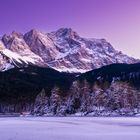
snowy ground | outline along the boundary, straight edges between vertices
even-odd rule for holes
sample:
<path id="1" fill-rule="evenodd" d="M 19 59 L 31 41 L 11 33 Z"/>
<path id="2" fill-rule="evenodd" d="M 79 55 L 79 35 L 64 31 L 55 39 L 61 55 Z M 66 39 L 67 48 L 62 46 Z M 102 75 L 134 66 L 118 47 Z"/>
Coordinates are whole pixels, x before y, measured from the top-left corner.
<path id="1" fill-rule="evenodd" d="M 139 140 L 140 138 L 140 118 L 138 117 L 131 118 L 127 117 L 126 118 L 120 117 L 113 117 L 115 118 L 109 117 L 98 117 L 100 118 L 94 117 L 43 117 L 15 117 L 11 118 L 0 118 L 0 140 Z"/>

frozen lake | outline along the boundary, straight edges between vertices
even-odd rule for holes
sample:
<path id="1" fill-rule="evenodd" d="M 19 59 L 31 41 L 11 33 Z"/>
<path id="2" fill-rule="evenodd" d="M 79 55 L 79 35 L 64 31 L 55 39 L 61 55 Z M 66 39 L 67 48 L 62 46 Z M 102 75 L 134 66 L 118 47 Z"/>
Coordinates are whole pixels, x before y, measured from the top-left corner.
<path id="1" fill-rule="evenodd" d="M 125 117 L 127 118 L 121 117 L 98 117 L 100 118 L 94 117 L 18 117 L 12 118 L 0 118 L 0 140 L 139 140 L 140 138 L 140 118 L 138 117 L 130 118 L 132 117 Z"/>

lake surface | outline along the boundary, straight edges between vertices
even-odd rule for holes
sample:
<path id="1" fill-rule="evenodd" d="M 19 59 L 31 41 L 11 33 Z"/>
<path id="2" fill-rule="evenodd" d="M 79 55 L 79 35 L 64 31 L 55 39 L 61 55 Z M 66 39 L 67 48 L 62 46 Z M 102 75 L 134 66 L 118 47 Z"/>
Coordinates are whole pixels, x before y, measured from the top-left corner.
<path id="1" fill-rule="evenodd" d="M 138 117 L 85 117 L 7 117 L 5 118 L 0 118 L 0 140 L 140 140 L 140 118 Z"/>

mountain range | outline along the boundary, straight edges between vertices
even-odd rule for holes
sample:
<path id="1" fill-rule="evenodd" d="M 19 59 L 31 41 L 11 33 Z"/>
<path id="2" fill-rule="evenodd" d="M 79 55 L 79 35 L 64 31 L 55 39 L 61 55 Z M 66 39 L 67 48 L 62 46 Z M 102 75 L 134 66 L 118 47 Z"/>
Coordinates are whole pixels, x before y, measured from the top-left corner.
<path id="1" fill-rule="evenodd" d="M 62 28 L 54 32 L 48 33 L 43 33 L 34 29 L 24 34 L 16 32 L 12 32 L 12 33 L 8 35 L 6 34 L 1 37 L 0 42 L 0 71 L 4 71 L 11 68 L 16 67 L 24 66 L 30 64 L 38 66 L 47 67 L 53 68 L 59 71 L 65 72 L 76 73 L 81 73 L 107 65 L 114 63 L 136 63 L 140 61 L 126 55 L 121 52 L 114 49 L 111 44 L 104 39 L 85 38 L 81 37 L 74 31 L 70 28 Z"/>
<path id="2" fill-rule="evenodd" d="M 54 32 L 48 33 L 43 33 L 36 30 L 32 30 L 24 34 L 14 32 L 9 35 L 3 35 L 0 40 L 0 114 L 11 113 L 19 113 L 23 114 L 28 112 L 30 115 L 49 116 L 60 116 L 75 115 L 82 116 L 86 115 L 91 116 L 132 116 L 140 114 L 140 60 L 128 56 L 119 51 L 115 50 L 110 43 L 109 43 L 104 39 L 92 39 L 80 37 L 77 33 L 70 28 L 62 28 Z"/>

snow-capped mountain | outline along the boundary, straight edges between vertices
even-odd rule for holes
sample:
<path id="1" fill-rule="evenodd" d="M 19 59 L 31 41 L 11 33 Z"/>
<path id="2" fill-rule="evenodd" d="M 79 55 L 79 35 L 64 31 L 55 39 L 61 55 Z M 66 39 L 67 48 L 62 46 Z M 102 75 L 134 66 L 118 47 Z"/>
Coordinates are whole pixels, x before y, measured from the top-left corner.
<path id="1" fill-rule="evenodd" d="M 106 65 L 114 63 L 135 63 L 139 61 L 120 52 L 116 50 L 104 39 L 92 39 L 80 37 L 77 33 L 70 28 L 62 28 L 54 32 L 48 33 L 43 33 L 36 30 L 32 30 L 24 34 L 13 32 L 9 35 L 5 35 L 1 38 L 0 43 L 0 67 L 3 71 L 16 66 L 20 67 L 22 65 L 26 65 L 30 64 L 47 67 L 51 67 L 59 71 L 78 72 L 85 72 Z"/>
<path id="2" fill-rule="evenodd" d="M 55 32 L 47 33 L 43 33 L 36 30 L 32 30 L 24 34 L 14 32 L 9 35 L 5 35 L 0 38 L 0 105 L 0 113 L 16 113 L 29 112 L 33 115 L 68 115 L 80 113 L 84 115 L 101 116 L 128 115 L 127 116 L 135 115 L 140 113 L 140 64 L 140 60 L 135 59 L 124 54 L 116 50 L 104 39 L 92 39 L 80 37 L 78 34 L 71 29 L 65 28 L 61 28 Z M 130 64 L 132 63 L 138 63 L 136 64 Z M 79 74 L 80 71 L 83 74 Z M 58 72 L 63 71 L 65 72 Z"/>

